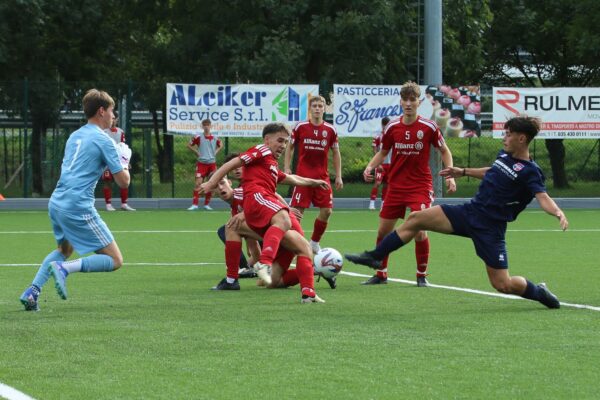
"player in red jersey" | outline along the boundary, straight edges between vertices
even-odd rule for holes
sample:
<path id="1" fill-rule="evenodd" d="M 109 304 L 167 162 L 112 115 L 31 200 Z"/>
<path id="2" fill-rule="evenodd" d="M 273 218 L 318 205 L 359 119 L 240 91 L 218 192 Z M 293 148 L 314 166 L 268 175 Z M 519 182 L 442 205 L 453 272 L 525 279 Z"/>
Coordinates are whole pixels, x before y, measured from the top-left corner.
<path id="1" fill-rule="evenodd" d="M 308 121 L 298 123 L 292 132 L 291 140 L 287 147 L 284 159 L 284 172 L 291 173 L 290 167 L 295 146 L 298 150 L 298 159 L 295 173 L 300 176 L 330 181 L 328 167 L 328 152 L 332 150 L 335 175 L 335 187 L 337 191 L 343 188 L 343 183 L 341 171 L 341 157 L 339 149 L 337 133 L 334 126 L 324 121 L 325 100 L 321 95 L 309 98 L 309 109 L 310 117 Z M 291 206 L 296 208 L 302 212 L 312 204 L 319 209 L 319 214 L 315 220 L 313 232 L 311 238 L 311 247 L 315 255 L 320 249 L 320 241 L 327 227 L 328 221 L 332 213 L 333 203 L 332 190 L 330 186 L 326 189 L 303 187 L 295 187 L 292 195 Z"/>
<path id="2" fill-rule="evenodd" d="M 111 202 L 112 194 L 112 187 L 113 177 L 110 171 L 107 168 L 102 175 L 102 180 L 104 183 L 103 192 L 107 211 L 116 211 Z M 117 126 L 118 124 L 118 115 L 117 111 L 113 111 L 114 117 L 111 127 L 103 131 L 117 144 L 120 143 L 125 143 L 125 134 L 123 130 Z M 125 211 L 136 211 L 134 208 L 128 205 L 128 188 L 121 188 L 120 191 L 121 205 L 121 209 Z"/>
<path id="3" fill-rule="evenodd" d="M 433 190 L 432 177 L 429 165 L 430 149 L 432 145 L 440 153 L 445 168 L 453 166 L 452 155 L 444 140 L 441 132 L 435 123 L 418 115 L 417 110 L 420 103 L 420 88 L 415 82 L 406 82 L 401 89 L 401 104 L 404 114 L 399 118 L 390 122 L 384 130 L 381 150 L 369 162 L 364 172 L 364 177 L 367 182 L 373 181 L 373 172 L 392 151 L 392 157 L 388 177 L 388 188 L 384 204 L 381 210 L 377 239 L 377 244 L 389 233 L 393 231 L 398 218 L 403 219 L 408 207 L 412 212 L 430 208 L 433 201 Z M 420 231 L 415 238 L 415 249 L 417 268 L 417 285 L 421 287 L 429 285 L 426 279 L 429 255 L 429 240 L 426 231 Z M 387 282 L 387 257 L 375 275 L 363 284 L 379 284 Z M 456 184 L 454 179 L 450 177 L 446 179 L 447 191 L 451 193 L 456 191 Z"/>
<path id="4" fill-rule="evenodd" d="M 381 198 L 382 200 L 382 208 L 387 190 L 387 178 L 386 174 L 391 160 L 391 154 L 390 153 L 376 170 L 374 183 L 371 192 L 370 197 L 369 210 L 375 210 L 375 203 L 377 196 L 379 186 L 383 186 Z M 381 150 L 383 133 L 385 126 L 389 123 L 390 119 L 388 116 L 381 119 L 382 132 L 373 139 L 372 143 L 373 153 L 375 154 Z"/>
<path id="5" fill-rule="evenodd" d="M 276 196 L 276 186 L 279 182 L 299 186 L 328 187 L 328 181 L 306 178 L 295 175 L 287 175 L 279 170 L 277 160 L 284 151 L 289 139 L 289 133 L 286 127 L 280 123 L 270 123 L 265 126 L 262 133 L 264 143 L 251 148 L 236 158 L 222 165 L 207 182 L 203 183 L 200 188 L 201 192 L 211 191 L 221 179 L 230 171 L 243 166 L 243 185 L 244 192 L 243 207 L 247 225 L 263 239 L 263 246 L 258 262 L 254 265 L 259 277 L 268 284 L 272 283 L 268 268 L 272 265 L 279 248 L 282 239 L 286 234 L 295 242 L 299 242 L 302 237 L 295 231 L 288 232 L 292 226 L 292 220 L 289 214 L 289 207 Z M 316 302 L 320 300 L 314 290 L 314 281 L 311 257 L 304 255 L 298 255 L 297 267 L 300 279 L 303 302 Z M 238 257 L 233 260 L 237 263 Z"/>
<path id="6" fill-rule="evenodd" d="M 216 170 L 216 156 L 222 147 L 222 142 L 211 134 L 211 122 L 208 118 L 202 121 L 203 134 L 195 136 L 187 145 L 190 150 L 197 155 L 196 171 L 195 178 L 195 187 L 193 193 L 193 204 L 187 209 L 193 211 L 198 209 L 199 197 L 199 186 L 207 179 L 210 174 Z M 204 208 L 210 212 L 212 209 L 209 204 L 212 196 L 212 192 L 206 192 L 205 197 Z"/>

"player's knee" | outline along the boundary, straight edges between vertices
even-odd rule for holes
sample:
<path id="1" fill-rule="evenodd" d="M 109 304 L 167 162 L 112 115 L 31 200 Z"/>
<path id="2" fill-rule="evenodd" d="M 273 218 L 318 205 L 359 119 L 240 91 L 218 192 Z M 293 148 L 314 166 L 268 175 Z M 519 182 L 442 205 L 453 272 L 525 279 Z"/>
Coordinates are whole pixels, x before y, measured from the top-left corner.
<path id="1" fill-rule="evenodd" d="M 505 280 L 492 280 L 491 283 L 495 290 L 496 289 L 499 293 L 509 294 L 511 293 L 510 286 L 510 282 Z"/>
<path id="2" fill-rule="evenodd" d="M 121 254 L 117 254 L 119 255 L 114 255 L 112 256 L 113 260 L 113 270 L 118 270 L 123 264 L 123 258 Z"/>
<path id="3" fill-rule="evenodd" d="M 330 219 L 329 218 L 332 214 L 332 209 L 330 208 L 324 208 L 320 210 L 320 217 L 321 217 L 326 220 Z"/>

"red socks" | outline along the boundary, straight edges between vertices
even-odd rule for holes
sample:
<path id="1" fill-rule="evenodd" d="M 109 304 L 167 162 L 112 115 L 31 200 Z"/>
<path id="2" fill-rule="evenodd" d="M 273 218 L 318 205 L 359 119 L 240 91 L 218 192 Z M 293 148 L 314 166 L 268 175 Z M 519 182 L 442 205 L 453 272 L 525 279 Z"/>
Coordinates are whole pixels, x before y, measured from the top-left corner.
<path id="1" fill-rule="evenodd" d="M 106 204 L 111 204 L 112 190 L 110 187 L 104 187 L 103 190 L 104 197 Z"/>
<path id="2" fill-rule="evenodd" d="M 377 187 L 373 187 L 370 194 L 370 200 L 376 200 L 377 196 L 378 189 Z"/>
<path id="3" fill-rule="evenodd" d="M 128 199 L 128 188 L 123 188 L 119 190 L 121 191 L 120 192 L 121 204 L 126 204 Z"/>
<path id="4" fill-rule="evenodd" d="M 228 278 L 238 279 L 239 275 L 239 262 L 242 251 L 242 243 L 237 241 L 226 241 L 225 246 L 225 258 L 227 270 L 226 274 Z"/>
<path id="5" fill-rule="evenodd" d="M 429 257 L 430 246 L 429 239 L 427 238 L 422 241 L 415 241 L 415 251 L 417 266 L 417 277 L 422 277 L 427 276 L 428 261 Z"/>
<path id="6" fill-rule="evenodd" d="M 199 191 L 195 190 L 193 192 L 193 200 L 192 204 L 197 206 L 199 202 Z"/>
<path id="7" fill-rule="evenodd" d="M 209 193 L 205 193 L 205 198 L 204 205 L 208 205 L 209 204 L 212 197 L 212 192 L 207 192 Z"/>
<path id="8" fill-rule="evenodd" d="M 312 232 L 311 240 L 315 242 L 320 242 L 321 238 L 325 231 L 327 227 L 327 222 L 322 221 L 317 218 L 316 220 L 315 218 L 313 233 Z"/>
<path id="9" fill-rule="evenodd" d="M 271 266 L 279 248 L 281 240 L 285 233 L 285 232 L 276 226 L 270 226 L 265 233 L 263 240 L 263 245 L 259 261 L 261 263 Z"/>
<path id="10" fill-rule="evenodd" d="M 282 279 L 283 282 L 286 287 L 294 286 L 299 283 L 299 279 L 298 277 L 297 270 L 295 269 L 290 269 L 292 270 L 288 270 L 283 274 Z"/>
<path id="11" fill-rule="evenodd" d="M 305 256 L 297 256 L 296 267 L 297 274 L 299 281 L 302 290 L 306 289 L 310 289 L 314 290 L 314 274 L 312 260 Z"/>
<path id="12" fill-rule="evenodd" d="M 388 262 L 389 256 L 386 256 L 382 261 L 382 268 L 379 270 L 377 270 L 376 274 L 379 278 L 383 279 L 387 279 L 388 276 L 387 271 Z M 377 236 L 376 244 L 378 245 L 383 239 L 383 237 Z"/>

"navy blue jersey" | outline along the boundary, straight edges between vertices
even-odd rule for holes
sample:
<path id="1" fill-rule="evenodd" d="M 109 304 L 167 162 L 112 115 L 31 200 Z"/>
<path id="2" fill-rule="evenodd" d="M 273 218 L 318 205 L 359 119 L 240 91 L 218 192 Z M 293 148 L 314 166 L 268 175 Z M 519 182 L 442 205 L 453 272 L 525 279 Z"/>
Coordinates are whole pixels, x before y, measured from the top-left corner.
<path id="1" fill-rule="evenodd" d="M 480 212 L 492 219 L 509 222 L 515 220 L 519 213 L 525 209 L 538 192 L 546 192 L 545 178 L 539 166 L 533 161 L 528 161 L 514 158 L 506 152 L 500 151 L 497 158 L 490 169 L 486 173 L 475 196 L 471 201 L 472 205 Z"/>

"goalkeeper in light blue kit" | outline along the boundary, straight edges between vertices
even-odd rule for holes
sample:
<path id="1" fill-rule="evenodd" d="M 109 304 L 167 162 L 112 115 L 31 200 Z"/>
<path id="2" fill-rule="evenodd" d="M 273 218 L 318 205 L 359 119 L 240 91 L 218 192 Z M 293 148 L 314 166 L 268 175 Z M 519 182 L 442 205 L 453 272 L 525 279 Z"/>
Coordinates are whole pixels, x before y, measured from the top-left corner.
<path id="1" fill-rule="evenodd" d="M 27 311 L 39 311 L 38 297 L 45 283 L 53 276 L 58 294 L 62 299 L 67 300 L 66 278 L 69 274 L 77 272 L 111 272 L 122 266 L 123 260 L 121 252 L 110 231 L 94 207 L 94 190 L 104 170 L 107 166 L 119 187 L 124 188 L 128 187 L 130 180 L 128 169 L 131 151 L 125 143 L 116 144 L 103 130 L 110 128 L 114 117 L 114 100 L 105 92 L 91 88 L 83 98 L 83 107 L 88 123 L 72 133 L 67 142 L 61 169 L 61 176 L 50 199 L 48 209 L 54 235 L 59 247 L 45 257 L 30 287 L 25 290 L 19 299 Z M 66 262 L 74 250 L 81 254 L 95 252 L 96 254 Z"/>

